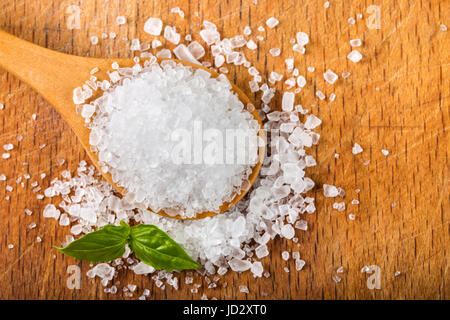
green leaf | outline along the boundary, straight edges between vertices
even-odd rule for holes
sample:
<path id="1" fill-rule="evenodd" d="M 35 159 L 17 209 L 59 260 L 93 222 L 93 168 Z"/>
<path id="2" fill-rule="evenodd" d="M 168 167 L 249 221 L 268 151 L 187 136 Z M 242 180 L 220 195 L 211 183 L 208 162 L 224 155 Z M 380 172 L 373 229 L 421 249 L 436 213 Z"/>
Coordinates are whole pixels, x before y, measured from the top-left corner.
<path id="1" fill-rule="evenodd" d="M 164 232 L 155 226 L 140 224 L 142 225 L 133 226 L 131 229 L 129 244 L 136 257 L 145 263 L 159 270 L 164 270 L 171 271 L 175 270 L 194 269 L 201 268 L 201 265 L 193 260 L 189 256 L 179 244 L 172 239 Z"/>
<path id="2" fill-rule="evenodd" d="M 63 248 L 56 247 L 58 250 L 79 260 L 87 260 L 93 262 L 105 262 L 110 261 L 122 256 L 125 250 L 125 245 L 130 237 L 130 227 L 126 222 L 121 221 L 119 226 L 108 225 L 99 230 L 90 233 L 72 242 Z"/>

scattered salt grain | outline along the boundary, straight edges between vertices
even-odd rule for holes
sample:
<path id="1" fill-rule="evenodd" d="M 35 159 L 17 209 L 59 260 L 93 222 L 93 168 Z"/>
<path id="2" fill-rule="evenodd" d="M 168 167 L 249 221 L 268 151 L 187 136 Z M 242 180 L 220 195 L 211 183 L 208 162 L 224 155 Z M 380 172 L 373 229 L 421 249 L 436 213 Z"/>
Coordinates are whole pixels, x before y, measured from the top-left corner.
<path id="1" fill-rule="evenodd" d="M 348 216 L 350 220 L 355 220 L 356 216 L 353 214 L 349 214 Z"/>
<path id="2" fill-rule="evenodd" d="M 164 38 L 170 42 L 171 42 L 174 44 L 178 44 L 180 40 L 180 34 L 176 32 L 176 28 L 171 26 L 166 26 L 164 29 Z"/>
<path id="3" fill-rule="evenodd" d="M 302 47 L 309 43 L 309 35 L 304 32 L 299 32 L 296 34 L 296 38 L 298 45 L 302 46 Z"/>
<path id="4" fill-rule="evenodd" d="M 347 56 L 347 58 L 351 61 L 355 63 L 359 62 L 362 58 L 362 56 L 360 52 L 356 50 L 352 50 Z"/>
<path id="5" fill-rule="evenodd" d="M 327 70 L 323 75 L 324 78 L 328 83 L 333 84 L 335 83 L 339 76 L 332 71 L 331 70 Z"/>
<path id="6" fill-rule="evenodd" d="M 333 275 L 332 277 L 333 281 L 337 283 L 341 282 L 342 279 L 340 279 L 342 278 L 336 275 Z"/>
<path id="7" fill-rule="evenodd" d="M 344 269 L 343 266 L 341 266 L 335 271 L 338 273 L 343 273 Z"/>
<path id="8" fill-rule="evenodd" d="M 385 149 L 382 149 L 381 151 L 384 156 L 388 156 L 389 155 L 389 151 Z"/>
<path id="9" fill-rule="evenodd" d="M 394 277 L 398 277 L 401 273 L 400 271 L 397 271 L 394 273 Z"/>
<path id="10" fill-rule="evenodd" d="M 324 195 L 326 197 L 337 197 L 339 195 L 339 191 L 338 190 L 335 186 L 326 184 L 323 185 Z"/>
<path id="11" fill-rule="evenodd" d="M 313 129 L 320 125 L 322 122 L 319 118 L 312 114 L 307 116 L 307 119 L 304 125 L 306 129 Z"/>
<path id="12" fill-rule="evenodd" d="M 246 26 L 243 31 L 243 34 L 247 36 L 251 35 L 252 31 L 250 27 L 248 26 Z"/>
<path id="13" fill-rule="evenodd" d="M 285 224 L 281 229 L 281 236 L 287 239 L 292 239 L 295 235 L 295 231 L 291 224 Z"/>
<path id="14" fill-rule="evenodd" d="M 188 46 L 188 48 L 191 53 L 195 59 L 199 59 L 203 57 L 205 54 L 205 50 L 201 44 L 196 41 L 192 41 Z"/>
<path id="15" fill-rule="evenodd" d="M 118 25 L 122 25 L 126 23 L 126 18 L 123 16 L 117 16 L 116 20 L 116 24 Z"/>
<path id="16" fill-rule="evenodd" d="M 337 210 L 337 211 L 341 212 L 345 210 L 346 206 L 344 202 L 335 202 L 333 205 L 333 209 Z"/>
<path id="17" fill-rule="evenodd" d="M 140 40 L 136 38 L 137 39 L 132 39 L 130 46 L 130 50 L 132 51 L 136 51 L 141 50 L 141 47 Z"/>
<path id="18" fill-rule="evenodd" d="M 289 260 L 290 255 L 289 252 L 285 251 L 283 251 L 282 254 L 282 259 L 286 261 Z"/>
<path id="19" fill-rule="evenodd" d="M 253 50 L 257 49 L 257 45 L 256 44 L 253 40 L 249 40 L 246 44 L 247 48 L 251 50 Z"/>
<path id="20" fill-rule="evenodd" d="M 182 18 L 184 18 L 185 15 L 183 11 L 178 7 L 175 7 L 171 9 L 171 13 L 173 13 L 177 14 Z"/>
<path id="21" fill-rule="evenodd" d="M 276 18 L 272 17 L 271 17 L 266 21 L 266 25 L 270 28 L 272 29 L 272 28 L 276 27 L 279 23 L 279 22 Z"/>
<path id="22" fill-rule="evenodd" d="M 6 151 L 9 151 L 13 149 L 14 147 L 14 145 L 10 143 L 8 144 L 3 145 L 3 149 Z"/>
<path id="23" fill-rule="evenodd" d="M 269 51 L 270 54 L 275 57 L 280 55 L 281 51 L 281 49 L 279 48 L 271 48 Z"/>
<path id="24" fill-rule="evenodd" d="M 350 45 L 353 47 L 359 47 L 363 44 L 362 43 L 361 39 L 354 39 L 350 40 Z"/>
<path id="25" fill-rule="evenodd" d="M 288 111 L 288 112 L 293 110 L 294 102 L 295 98 L 295 94 L 292 92 L 284 92 L 282 100 L 282 110 L 284 111 Z"/>
<path id="26" fill-rule="evenodd" d="M 305 261 L 301 259 L 297 259 L 295 262 L 295 266 L 297 271 L 298 271 L 302 270 L 306 263 Z"/>
<path id="27" fill-rule="evenodd" d="M 96 36 L 91 36 L 90 39 L 91 44 L 93 45 L 97 45 L 98 43 L 98 37 Z"/>
<path id="28" fill-rule="evenodd" d="M 350 17 L 349 19 L 348 17 L 348 23 L 352 25 L 354 25 L 356 22 L 354 18 Z"/>
<path id="29" fill-rule="evenodd" d="M 152 17 L 145 22 L 144 27 L 144 31 L 149 34 L 151 35 L 158 36 L 161 34 L 163 23 L 161 19 Z"/>
<path id="30" fill-rule="evenodd" d="M 316 91 L 316 96 L 321 100 L 325 100 L 326 98 L 325 94 L 321 91 L 319 90 Z"/>
<path id="31" fill-rule="evenodd" d="M 325 1 L 327 2 L 324 2 L 324 7 L 325 9 L 329 8 L 330 5 L 329 1 Z"/>
<path id="32" fill-rule="evenodd" d="M 178 59 L 181 60 L 196 64 L 200 65 L 200 62 L 197 60 L 196 59 L 188 48 L 184 44 L 179 44 L 175 49 L 174 47 L 173 52 Z"/>
<path id="33" fill-rule="evenodd" d="M 239 287 L 239 291 L 243 293 L 247 293 L 248 295 L 249 291 L 247 287 L 248 286 L 240 285 Z"/>
<path id="34" fill-rule="evenodd" d="M 2 156 L 3 159 L 9 159 L 10 157 L 10 153 L 3 153 Z"/>
<path id="35" fill-rule="evenodd" d="M 8 244 L 8 249 L 13 249 L 14 247 L 14 245 L 12 244 Z"/>
<path id="36" fill-rule="evenodd" d="M 446 32 L 448 29 L 446 25 L 442 24 L 440 25 L 440 29 L 442 32 Z"/>
<path id="37" fill-rule="evenodd" d="M 363 148 L 357 143 L 356 142 L 352 148 L 352 153 L 355 155 L 361 153 L 363 150 Z"/>

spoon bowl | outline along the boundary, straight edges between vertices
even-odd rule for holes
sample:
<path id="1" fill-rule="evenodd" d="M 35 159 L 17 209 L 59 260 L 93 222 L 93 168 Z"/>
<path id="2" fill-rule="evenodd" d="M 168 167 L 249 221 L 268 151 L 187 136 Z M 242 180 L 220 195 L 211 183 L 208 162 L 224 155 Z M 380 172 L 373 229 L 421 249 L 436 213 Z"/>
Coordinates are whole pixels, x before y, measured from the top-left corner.
<path id="1" fill-rule="evenodd" d="M 104 59 L 76 56 L 62 53 L 44 48 L 18 38 L 0 30 L 0 66 L 29 85 L 46 99 L 58 112 L 73 130 L 92 162 L 105 179 L 122 195 L 126 194 L 126 190 L 114 183 L 110 174 L 102 172 L 97 154 L 90 149 L 89 137 L 90 131 L 85 125 L 85 120 L 76 111 L 76 107 L 73 101 L 73 90 L 82 85 L 89 79 L 91 70 L 95 68 L 100 70 L 94 74 L 98 80 L 108 80 L 107 71 L 111 70 L 112 63 L 117 62 L 120 67 L 132 67 L 135 63 L 132 58 L 126 59 Z M 248 179 L 249 184 L 229 202 L 225 202 L 221 205 L 219 213 L 227 211 L 243 198 L 255 181 L 259 173 L 264 155 L 265 147 L 261 146 L 258 151 L 259 157 L 258 161 L 252 168 L 252 172 Z M 200 219 L 216 215 L 218 212 L 200 212 L 193 218 L 185 218 L 178 215 L 173 216 L 163 211 L 155 212 L 166 217 L 181 219 Z M 252 104 L 249 98 L 236 86 L 230 82 L 233 92 L 237 94 L 242 103 L 246 106 Z M 219 74 L 200 65 L 174 59 L 169 59 L 184 65 L 198 69 L 202 69 L 210 73 L 213 77 L 217 77 Z M 265 141 L 265 137 L 260 117 L 256 109 L 252 107 L 250 111 L 254 118 L 259 122 L 260 128 L 258 135 Z M 101 90 L 96 90 L 90 99 L 91 101 L 102 95 Z"/>

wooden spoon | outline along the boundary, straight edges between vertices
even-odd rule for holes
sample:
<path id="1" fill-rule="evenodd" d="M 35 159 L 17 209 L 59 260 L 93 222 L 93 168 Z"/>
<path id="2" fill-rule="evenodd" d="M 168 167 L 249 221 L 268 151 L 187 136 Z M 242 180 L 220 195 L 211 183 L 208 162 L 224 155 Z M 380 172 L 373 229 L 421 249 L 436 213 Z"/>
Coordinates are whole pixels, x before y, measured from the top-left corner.
<path id="1" fill-rule="evenodd" d="M 130 67 L 136 63 L 131 59 L 104 59 L 74 56 L 50 50 L 25 41 L 0 30 L 0 66 L 28 84 L 45 98 L 60 114 L 73 130 L 93 163 L 107 181 L 122 195 L 127 191 L 113 183 L 110 173 L 103 173 L 99 164 L 97 154 L 90 150 L 89 137 L 90 130 L 85 126 L 84 118 L 77 114 L 73 99 L 73 90 L 83 84 L 89 79 L 91 70 L 97 67 L 101 70 L 95 74 L 98 80 L 109 79 L 106 72 L 111 69 L 111 63 L 116 62 L 122 67 Z M 226 211 L 243 198 L 255 181 L 259 173 L 264 155 L 264 147 L 259 147 L 259 161 L 252 169 L 252 173 L 249 178 L 250 185 L 245 186 L 240 194 L 236 195 L 231 202 L 225 202 L 220 208 L 220 213 Z M 246 106 L 252 102 L 239 88 L 232 84 L 233 91 L 238 95 L 240 99 Z M 200 68 L 210 72 L 214 78 L 219 74 L 200 65 L 172 59 L 177 62 L 193 68 Z M 265 136 L 262 127 L 262 122 L 256 109 L 252 107 L 250 111 L 259 123 L 261 128 L 259 136 L 265 140 Z M 216 215 L 214 212 L 197 213 L 195 220 Z M 185 219 L 179 216 L 172 216 L 160 210 L 158 214 L 172 218 Z M 102 94 L 98 92 L 91 99 L 98 98 Z"/>

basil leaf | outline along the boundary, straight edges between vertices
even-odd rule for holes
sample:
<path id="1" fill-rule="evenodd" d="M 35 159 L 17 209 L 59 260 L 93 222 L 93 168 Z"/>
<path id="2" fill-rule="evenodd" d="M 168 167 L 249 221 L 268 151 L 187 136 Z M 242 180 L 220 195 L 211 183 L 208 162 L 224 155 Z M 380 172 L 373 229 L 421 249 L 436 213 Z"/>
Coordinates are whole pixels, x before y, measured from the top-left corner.
<path id="1" fill-rule="evenodd" d="M 130 233 L 130 227 L 126 222 L 121 221 L 119 226 L 108 225 L 99 230 L 90 233 L 72 242 L 63 248 L 55 247 L 63 253 L 80 260 L 87 260 L 93 262 L 105 262 L 110 261 L 122 256 L 125 251 L 125 244 L 127 243 Z"/>
<path id="2" fill-rule="evenodd" d="M 179 244 L 172 239 L 164 232 L 155 226 L 140 224 L 142 225 L 133 226 L 131 229 L 129 244 L 136 257 L 145 263 L 159 270 L 164 270 L 171 271 L 175 270 L 194 269 L 201 268 L 201 265 L 193 260 L 189 256 Z"/>

